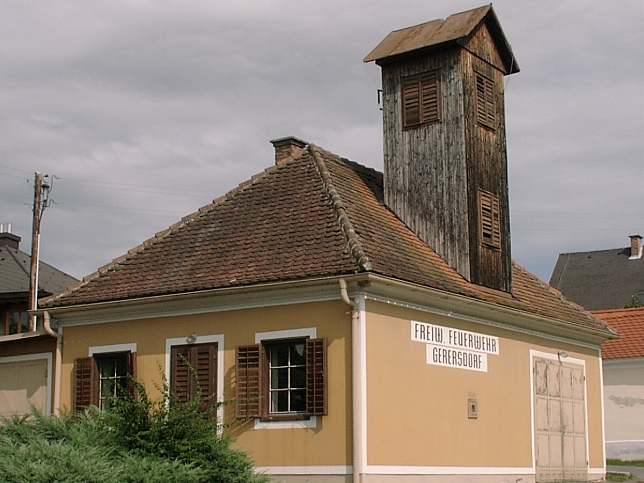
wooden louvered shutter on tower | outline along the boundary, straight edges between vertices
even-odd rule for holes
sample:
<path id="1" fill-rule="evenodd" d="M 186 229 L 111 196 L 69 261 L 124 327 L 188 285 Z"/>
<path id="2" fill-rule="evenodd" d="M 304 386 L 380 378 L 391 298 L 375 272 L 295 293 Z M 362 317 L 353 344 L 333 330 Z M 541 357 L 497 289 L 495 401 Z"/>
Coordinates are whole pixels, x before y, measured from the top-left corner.
<path id="1" fill-rule="evenodd" d="M 328 411 L 327 404 L 327 383 L 326 379 L 327 365 L 327 340 L 323 338 L 317 339 L 307 339 L 306 344 L 306 408 L 307 414 L 314 415 L 327 415 Z"/>
<path id="2" fill-rule="evenodd" d="M 402 119 L 404 129 L 432 123 L 439 122 L 441 118 L 439 79 L 438 71 L 433 71 L 417 75 L 406 77 L 401 80 L 402 103 L 403 107 L 402 112 Z"/>
<path id="3" fill-rule="evenodd" d="M 422 118 L 422 123 L 425 124 L 439 121 L 440 119 L 439 89 L 438 76 L 437 72 L 431 72 L 420 75 Z"/>
<path id="4" fill-rule="evenodd" d="M 93 357 L 79 358 L 74 360 L 74 412 L 78 412 L 83 410 L 89 406 L 98 404 L 99 396 L 99 383 L 98 372 L 96 362 Z"/>
<path id="5" fill-rule="evenodd" d="M 479 211 L 480 239 L 482 244 L 499 249 L 501 248 L 501 233 L 500 210 L 500 205 L 498 197 L 491 193 L 479 189 Z"/>
<path id="6" fill-rule="evenodd" d="M 263 377 L 263 352 L 261 344 L 253 344 L 255 345 L 240 346 L 236 348 L 236 417 L 240 419 L 262 416 L 262 407 L 263 403 L 262 399 Z"/>
<path id="7" fill-rule="evenodd" d="M 496 111 L 495 104 L 494 81 L 476 72 L 476 114 L 477 122 L 487 127 L 494 129 L 496 128 Z"/>
<path id="8" fill-rule="evenodd" d="M 417 76 L 415 76 L 402 79 L 402 91 L 403 113 L 403 127 L 406 128 L 419 125 L 421 123 L 420 106 L 420 88 Z"/>

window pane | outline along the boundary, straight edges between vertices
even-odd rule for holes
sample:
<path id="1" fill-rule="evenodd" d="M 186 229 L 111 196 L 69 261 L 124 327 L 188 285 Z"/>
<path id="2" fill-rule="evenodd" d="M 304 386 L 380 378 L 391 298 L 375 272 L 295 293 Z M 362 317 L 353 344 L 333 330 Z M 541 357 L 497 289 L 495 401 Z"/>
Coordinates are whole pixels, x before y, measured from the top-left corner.
<path id="1" fill-rule="evenodd" d="M 291 375 L 290 388 L 306 388 L 306 367 L 297 367 L 295 368 L 291 368 Z"/>
<path id="2" fill-rule="evenodd" d="M 18 329 L 19 323 L 18 313 L 14 312 L 11 312 L 9 316 L 9 334 L 16 334 L 18 333 Z"/>
<path id="3" fill-rule="evenodd" d="M 115 374 L 115 368 L 116 362 L 114 358 L 110 357 L 102 358 L 99 361 L 100 370 L 101 378 L 108 377 L 113 377 Z"/>
<path id="4" fill-rule="evenodd" d="M 127 358 L 124 354 L 123 356 L 119 356 L 115 358 L 115 375 L 122 377 L 125 377 L 127 374 Z"/>
<path id="5" fill-rule="evenodd" d="M 111 396 L 114 395 L 114 381 L 111 379 L 106 379 L 101 381 L 101 398 L 106 398 Z"/>
<path id="6" fill-rule="evenodd" d="M 20 318 L 21 322 L 21 333 L 25 333 L 28 332 L 29 328 L 29 314 L 26 312 L 21 312 L 17 314 Z"/>
<path id="7" fill-rule="evenodd" d="M 288 391 L 276 391 L 271 393 L 271 412 L 288 412 L 288 395 L 289 395 Z"/>
<path id="8" fill-rule="evenodd" d="M 288 366 L 289 344 L 279 344 L 271 347 L 271 367 L 284 366 Z"/>
<path id="9" fill-rule="evenodd" d="M 282 368 L 280 369 L 271 369 L 271 389 L 283 389 L 288 388 L 288 368 Z"/>
<path id="10" fill-rule="evenodd" d="M 305 390 L 299 390 L 295 391 L 290 391 L 291 398 L 290 405 L 290 412 L 304 412 L 306 409 L 306 399 Z"/>
<path id="11" fill-rule="evenodd" d="M 290 360 L 292 366 L 297 365 L 305 365 L 306 361 L 305 360 L 305 343 L 298 343 L 291 346 L 291 362 Z"/>

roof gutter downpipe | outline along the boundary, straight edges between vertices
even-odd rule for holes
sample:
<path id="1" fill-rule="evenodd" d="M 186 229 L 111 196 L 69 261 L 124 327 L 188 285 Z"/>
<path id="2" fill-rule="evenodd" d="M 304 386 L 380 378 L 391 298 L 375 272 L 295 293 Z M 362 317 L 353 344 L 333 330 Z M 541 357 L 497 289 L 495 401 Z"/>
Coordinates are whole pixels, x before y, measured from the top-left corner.
<path id="1" fill-rule="evenodd" d="M 347 285 L 345 279 L 339 279 L 340 293 L 343 301 L 351 307 L 352 321 L 352 416 L 353 444 L 352 448 L 353 458 L 353 483 L 361 483 L 364 472 L 366 442 L 364 438 L 366 434 L 365 426 L 366 420 L 365 407 L 365 390 L 366 382 L 363 363 L 365 359 L 364 330 L 364 320 L 360 317 L 361 313 L 358 303 L 350 299 L 347 292 Z"/>
<path id="2" fill-rule="evenodd" d="M 60 409 L 60 392 L 61 376 L 62 354 L 63 335 L 51 329 L 51 319 L 48 311 L 42 311 L 43 317 L 43 328 L 47 334 L 57 339 L 54 365 L 53 370 L 54 375 L 53 388 L 53 412 L 55 415 L 59 415 Z"/>

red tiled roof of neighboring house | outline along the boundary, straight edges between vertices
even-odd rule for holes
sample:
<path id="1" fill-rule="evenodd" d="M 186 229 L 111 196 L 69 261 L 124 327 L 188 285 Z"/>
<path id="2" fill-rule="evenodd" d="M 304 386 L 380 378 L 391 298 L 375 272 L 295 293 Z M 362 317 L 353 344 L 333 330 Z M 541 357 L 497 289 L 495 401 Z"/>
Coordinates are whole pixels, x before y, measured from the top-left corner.
<path id="1" fill-rule="evenodd" d="M 602 359 L 618 359 L 627 358 L 644 357 L 644 307 L 596 311 L 590 313 L 605 322 L 617 332 L 622 335 L 622 339 L 611 340 L 607 341 L 602 344 Z"/>
<path id="2" fill-rule="evenodd" d="M 44 300 L 44 307 L 67 306 L 276 282 L 365 273 L 372 273 L 560 320 L 572 324 L 610 333 L 604 324 L 564 298 L 561 294 L 516 264 L 513 268 L 513 295 L 484 288 L 469 282 L 456 272 L 383 204 L 382 173 L 339 157 L 313 145 L 309 146 L 296 158 L 272 167 L 137 247 L 90 275 L 70 290 Z"/>

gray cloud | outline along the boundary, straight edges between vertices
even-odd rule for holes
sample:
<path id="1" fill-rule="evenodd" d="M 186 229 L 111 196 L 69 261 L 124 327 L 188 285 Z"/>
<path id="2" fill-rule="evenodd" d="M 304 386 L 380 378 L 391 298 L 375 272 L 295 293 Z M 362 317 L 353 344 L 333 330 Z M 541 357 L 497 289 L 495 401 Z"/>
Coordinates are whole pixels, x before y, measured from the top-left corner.
<path id="1" fill-rule="evenodd" d="M 61 0 L 57 2 L 3 2 L 0 14 L 0 223 L 11 222 L 29 250 L 31 181 L 35 170 L 58 176 L 51 196 L 59 203 L 48 208 L 43 219 L 42 259 L 78 277 L 86 275 L 273 163 L 270 139 L 293 134 L 364 164 L 382 169 L 381 119 L 376 100 L 380 68 L 361 59 L 390 31 L 478 6 L 467 1 L 329 2 L 273 1 L 192 3 Z M 629 234 L 644 233 L 642 166 L 644 161 L 644 7 L 640 0 L 607 3 L 599 0 L 528 1 L 500 0 L 494 6 L 523 71 L 507 80 L 506 102 L 514 258 L 546 280 L 559 252 L 626 246 Z"/>

